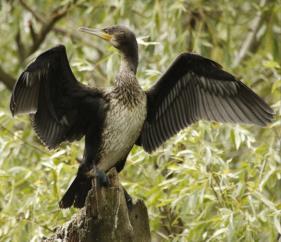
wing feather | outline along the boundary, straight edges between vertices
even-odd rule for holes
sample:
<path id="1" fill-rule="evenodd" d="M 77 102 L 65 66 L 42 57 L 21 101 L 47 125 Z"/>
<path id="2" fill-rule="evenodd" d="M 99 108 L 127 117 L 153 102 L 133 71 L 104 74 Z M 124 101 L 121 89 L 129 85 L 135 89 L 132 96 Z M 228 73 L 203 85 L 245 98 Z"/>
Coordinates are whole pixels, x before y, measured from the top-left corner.
<path id="1" fill-rule="evenodd" d="M 254 124 L 264 126 L 272 121 L 273 115 L 273 111 L 260 97 L 244 84 L 233 76 L 222 69 L 220 65 L 213 61 L 198 55 L 182 53 L 175 61 L 166 72 L 152 88 L 147 92 L 148 100 L 148 114 L 140 136 L 141 143 L 146 151 L 150 152 L 154 150 L 169 138 L 188 125 L 202 119 L 222 122 Z"/>
<path id="2" fill-rule="evenodd" d="M 101 102 L 97 101 L 103 98 L 102 93 L 95 89 L 90 89 L 83 86 L 77 81 L 72 72 L 67 57 L 65 47 L 61 45 L 48 50 L 37 57 L 35 61 L 30 64 L 21 74 L 14 87 L 10 103 L 10 109 L 13 115 L 24 113 L 30 113 L 31 117 L 32 125 L 36 133 L 43 143 L 49 148 L 54 148 L 62 142 L 67 140 L 71 141 L 80 138 L 84 135 L 89 123 L 89 117 L 87 108 L 91 109 L 92 117 L 96 117 L 98 106 Z"/>

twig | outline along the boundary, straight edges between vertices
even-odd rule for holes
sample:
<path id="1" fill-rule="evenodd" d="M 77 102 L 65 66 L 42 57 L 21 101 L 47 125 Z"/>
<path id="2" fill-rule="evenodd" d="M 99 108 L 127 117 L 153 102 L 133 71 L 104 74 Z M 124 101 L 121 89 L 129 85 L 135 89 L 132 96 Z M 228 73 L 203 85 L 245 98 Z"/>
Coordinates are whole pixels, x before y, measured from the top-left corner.
<path id="1" fill-rule="evenodd" d="M 265 14 L 264 11 L 259 11 L 257 14 L 257 15 L 253 21 L 250 32 L 248 34 L 242 45 L 240 50 L 237 54 L 234 60 L 233 67 L 235 67 L 240 64 L 243 59 L 247 56 L 248 52 L 252 49 L 255 44 L 256 40 L 256 36 L 264 21 Z M 266 4 L 268 0 L 260 0 L 260 7 L 263 8 Z"/>
<path id="2" fill-rule="evenodd" d="M 30 143 L 23 139 L 19 136 L 17 135 L 13 132 L 1 124 L 0 125 L 0 129 L 4 130 L 10 134 L 8 135 L 12 135 L 10 136 L 15 137 L 23 142 L 23 144 L 28 146 L 42 153 L 48 154 L 49 155 L 50 153 L 42 149 L 37 146 Z"/>

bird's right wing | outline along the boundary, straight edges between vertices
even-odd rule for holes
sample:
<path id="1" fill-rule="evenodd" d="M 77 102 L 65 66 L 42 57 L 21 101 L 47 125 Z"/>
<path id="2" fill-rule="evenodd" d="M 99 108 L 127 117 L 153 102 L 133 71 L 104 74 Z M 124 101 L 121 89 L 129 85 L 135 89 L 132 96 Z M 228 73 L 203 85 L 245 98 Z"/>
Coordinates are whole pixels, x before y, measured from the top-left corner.
<path id="1" fill-rule="evenodd" d="M 13 115 L 24 113 L 31 113 L 33 127 L 41 140 L 49 148 L 54 148 L 62 142 L 68 140 L 80 139 L 84 134 L 91 119 L 95 121 L 98 120 L 99 111 L 103 102 L 103 94 L 97 90 L 87 88 L 79 83 L 74 76 L 69 65 L 66 53 L 65 47 L 61 45 L 44 52 L 37 59 L 29 65 L 20 76 L 14 87 L 10 103 L 10 109 Z"/>
<path id="2" fill-rule="evenodd" d="M 244 84 L 226 71 L 222 70 L 220 65 L 211 60 L 195 54 L 183 53 L 174 61 L 170 67 L 152 88 L 147 91 L 148 105 L 148 113 L 138 143 L 143 146 L 146 151 L 151 152 L 161 145 L 165 141 L 187 126 L 201 119 L 218 121 L 223 122 L 242 123 L 255 124 L 263 126 L 272 121 L 273 111 L 263 100 Z"/>

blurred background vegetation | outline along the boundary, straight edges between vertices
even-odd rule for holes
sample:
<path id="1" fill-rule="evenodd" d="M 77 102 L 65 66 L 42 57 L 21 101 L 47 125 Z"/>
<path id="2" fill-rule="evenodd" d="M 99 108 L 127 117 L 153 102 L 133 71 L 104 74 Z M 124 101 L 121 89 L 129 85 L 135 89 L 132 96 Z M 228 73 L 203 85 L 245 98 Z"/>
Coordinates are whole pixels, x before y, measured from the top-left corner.
<path id="1" fill-rule="evenodd" d="M 137 76 L 142 86 L 146 89 L 154 83 L 180 52 L 189 51 L 214 59 L 252 88 L 272 106 L 276 113 L 274 122 L 266 128 L 250 126 L 200 122 L 187 128 L 150 156 L 135 146 L 120 177 L 132 197 L 143 199 L 148 207 L 153 241 L 276 241 L 281 231 L 281 98 L 281 2 L 277 0 L 246 1 L 242 0 L 187 0 L 147 1 L 115 0 L 110 1 L 94 0 L 59 1 L 13 0 L 0 0 L 0 97 L 0 241 L 38 241 L 41 237 L 51 235 L 55 227 L 69 220 L 76 210 L 59 210 L 58 202 L 77 170 L 77 158 L 82 156 L 82 142 L 66 144 L 56 151 L 49 151 L 40 144 L 34 135 L 27 116 L 12 117 L 9 111 L 9 100 L 13 84 L 25 66 L 41 52 L 58 44 L 65 44 L 73 72 L 79 80 L 92 86 L 105 87 L 113 81 L 119 65 L 119 57 L 116 51 L 106 43 L 77 31 L 79 26 L 100 27 L 116 24 L 124 24 L 136 32 L 140 46 L 140 64 Z"/>

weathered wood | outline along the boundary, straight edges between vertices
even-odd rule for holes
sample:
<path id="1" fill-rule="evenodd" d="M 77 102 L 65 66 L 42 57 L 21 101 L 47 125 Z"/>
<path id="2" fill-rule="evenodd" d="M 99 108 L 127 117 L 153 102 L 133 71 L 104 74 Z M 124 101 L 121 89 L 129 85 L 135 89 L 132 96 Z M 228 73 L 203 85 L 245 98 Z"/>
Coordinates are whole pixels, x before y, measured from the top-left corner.
<path id="1" fill-rule="evenodd" d="M 125 242 L 147 242 L 151 241 L 148 216 L 146 207 L 143 201 L 139 200 L 133 203 L 132 207 L 128 209 L 125 198 L 123 188 L 120 183 L 118 178 L 118 174 L 115 169 L 111 169 L 108 174 L 110 183 L 109 187 L 104 187 L 96 186 L 94 178 L 92 185 L 96 187 L 90 191 L 86 200 L 86 204 L 84 208 L 77 212 L 72 219 L 72 220 L 56 229 L 55 234 L 48 238 L 41 241 L 48 242 L 60 241 L 67 242 Z"/>

